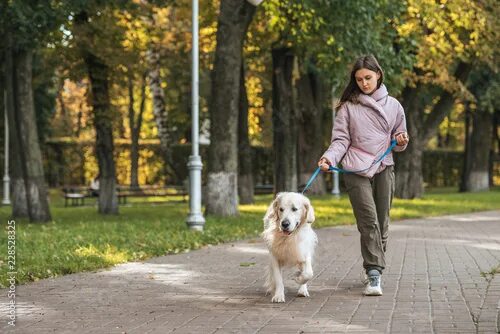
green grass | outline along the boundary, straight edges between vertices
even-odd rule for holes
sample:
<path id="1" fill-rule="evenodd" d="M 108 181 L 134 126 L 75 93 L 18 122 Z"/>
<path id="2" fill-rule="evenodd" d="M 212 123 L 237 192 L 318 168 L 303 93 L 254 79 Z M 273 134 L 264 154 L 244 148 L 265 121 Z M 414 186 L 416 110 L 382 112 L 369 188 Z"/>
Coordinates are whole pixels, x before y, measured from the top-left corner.
<path id="1" fill-rule="evenodd" d="M 496 266 L 495 266 L 490 269 L 490 271 L 486 272 L 482 272 L 480 273 L 481 277 L 485 278 L 487 281 L 491 281 L 494 277 L 496 274 L 500 274 L 500 264 Z"/>
<path id="2" fill-rule="evenodd" d="M 22 220 L 16 220 L 16 278 L 18 283 L 24 283 L 44 278 L 85 271 L 91 271 L 129 261 L 142 260 L 155 256 L 177 253 L 199 248 L 205 245 L 257 237 L 262 230 L 262 218 L 268 205 L 272 199 L 271 195 L 258 196 L 255 205 L 240 205 L 240 217 L 226 218 L 207 217 L 204 234 L 187 230 L 185 222 L 189 206 L 179 198 L 170 198 L 160 203 L 154 203 L 135 201 L 128 205 L 120 208 L 120 216 L 102 216 L 96 213 L 96 208 L 94 204 L 83 207 L 64 208 L 60 193 L 51 193 L 51 208 L 54 221 L 47 224 L 32 224 Z M 500 209 L 500 188 L 490 192 L 466 194 L 438 191 L 429 193 L 423 199 L 405 200 L 395 199 L 391 213 L 392 220 L 467 212 Z M 323 197 L 311 196 L 317 219 L 315 223 L 316 228 L 346 224 L 353 224 L 354 220 L 348 199 L 344 196 L 338 199 L 328 195 Z M 4 229 L 0 236 L 0 286 L 7 286 L 8 273 L 7 264 L 7 220 L 10 213 L 10 207 L 0 207 L 0 218 Z M 243 262 L 241 266 L 252 265 Z M 155 201 L 160 199 L 149 199 Z"/>

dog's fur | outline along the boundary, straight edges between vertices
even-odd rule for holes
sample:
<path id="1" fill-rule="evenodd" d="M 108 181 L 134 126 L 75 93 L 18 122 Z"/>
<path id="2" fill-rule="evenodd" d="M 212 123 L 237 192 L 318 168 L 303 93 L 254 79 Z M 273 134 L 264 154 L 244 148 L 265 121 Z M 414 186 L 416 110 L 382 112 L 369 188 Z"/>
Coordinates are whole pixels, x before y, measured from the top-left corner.
<path id="1" fill-rule="evenodd" d="M 278 193 L 274 200 L 270 205 L 264 217 L 264 230 L 261 237 L 266 241 L 270 254 L 270 261 L 266 283 L 267 293 L 273 294 L 272 302 L 285 302 L 284 287 L 282 273 L 282 269 L 285 267 L 297 266 L 299 270 L 296 274 L 294 279 L 299 285 L 298 295 L 308 297 L 307 283 L 313 276 L 312 264 L 315 248 L 317 244 L 317 237 L 311 226 L 315 219 L 314 210 L 308 198 L 298 193 L 288 192 Z"/>

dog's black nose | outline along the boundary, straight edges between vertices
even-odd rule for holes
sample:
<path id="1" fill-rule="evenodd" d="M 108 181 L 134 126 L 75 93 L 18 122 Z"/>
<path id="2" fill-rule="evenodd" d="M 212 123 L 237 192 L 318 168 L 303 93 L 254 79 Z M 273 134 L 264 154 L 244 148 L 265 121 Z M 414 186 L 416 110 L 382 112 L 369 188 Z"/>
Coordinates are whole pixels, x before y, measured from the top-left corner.
<path id="1" fill-rule="evenodd" d="M 290 225 L 290 223 L 288 219 L 284 220 L 281 224 L 283 229 L 284 228 L 285 229 L 289 227 Z"/>

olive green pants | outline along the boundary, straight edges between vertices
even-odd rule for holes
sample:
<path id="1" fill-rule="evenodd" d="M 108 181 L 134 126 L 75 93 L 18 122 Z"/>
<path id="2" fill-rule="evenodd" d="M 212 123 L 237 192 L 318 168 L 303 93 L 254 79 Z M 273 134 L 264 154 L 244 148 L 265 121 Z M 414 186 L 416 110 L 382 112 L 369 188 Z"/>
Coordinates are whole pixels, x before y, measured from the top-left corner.
<path id="1" fill-rule="evenodd" d="M 367 271 L 371 269 L 378 269 L 381 273 L 385 267 L 385 253 L 387 246 L 390 208 L 391 208 L 395 185 L 394 167 L 389 165 L 386 169 L 370 178 L 365 177 L 354 174 L 344 174 L 344 180 L 356 220 L 358 231 L 360 232 L 361 250 L 363 261 L 363 266 Z"/>

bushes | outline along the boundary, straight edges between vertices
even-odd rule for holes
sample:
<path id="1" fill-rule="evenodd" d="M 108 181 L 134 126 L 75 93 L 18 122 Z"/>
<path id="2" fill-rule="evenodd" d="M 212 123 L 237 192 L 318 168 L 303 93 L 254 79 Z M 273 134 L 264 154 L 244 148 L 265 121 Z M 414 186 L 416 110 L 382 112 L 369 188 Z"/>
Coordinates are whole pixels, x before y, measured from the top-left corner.
<path id="1" fill-rule="evenodd" d="M 91 177 L 97 174 L 97 164 L 92 155 L 94 145 L 90 143 L 81 144 L 64 142 L 58 142 L 45 146 L 46 167 L 48 182 L 51 187 L 72 184 L 76 185 L 89 182 Z M 172 150 L 171 160 L 168 166 L 164 166 L 163 160 L 159 157 L 158 144 L 150 143 L 141 146 L 139 176 L 141 184 L 181 184 L 188 176 L 189 172 L 187 168 L 188 157 L 191 153 L 191 145 L 173 145 Z M 435 150 L 424 151 L 423 171 L 424 181 L 428 187 L 455 187 L 459 186 L 463 163 L 463 152 L 457 151 Z M 252 147 L 252 156 L 254 179 L 256 184 L 273 184 L 273 165 L 274 157 L 272 149 L 263 147 Z M 128 184 L 130 172 L 129 154 L 130 146 L 126 141 L 115 145 L 115 158 L 117 162 L 117 177 L 120 184 Z M 200 145 L 200 152 L 204 165 L 202 175 L 206 175 L 207 166 L 208 146 Z M 496 174 L 500 173 L 497 161 Z M 86 162 L 82 167 L 81 163 L 82 159 Z"/>
<path id="2" fill-rule="evenodd" d="M 456 151 L 434 150 L 429 150 L 424 152 L 423 159 L 423 173 L 424 181 L 428 187 L 458 187 L 459 185 L 463 167 L 463 162 L 464 156 L 463 152 Z"/>

